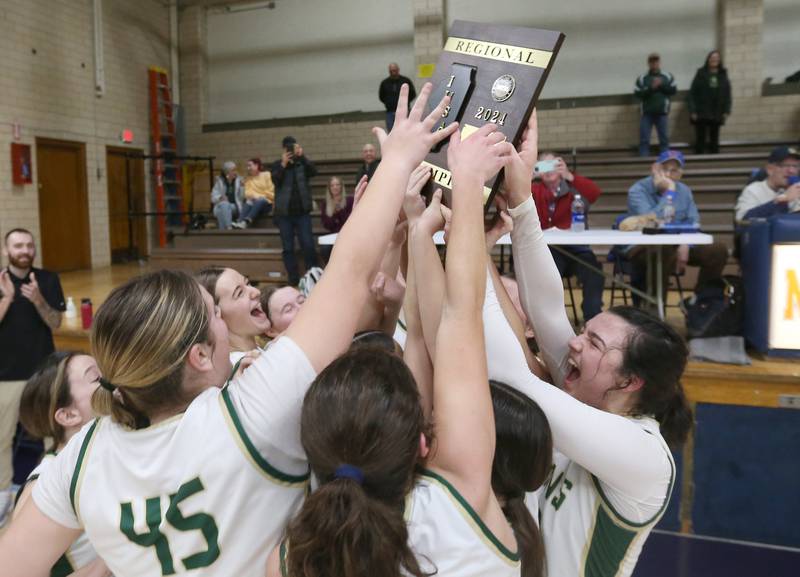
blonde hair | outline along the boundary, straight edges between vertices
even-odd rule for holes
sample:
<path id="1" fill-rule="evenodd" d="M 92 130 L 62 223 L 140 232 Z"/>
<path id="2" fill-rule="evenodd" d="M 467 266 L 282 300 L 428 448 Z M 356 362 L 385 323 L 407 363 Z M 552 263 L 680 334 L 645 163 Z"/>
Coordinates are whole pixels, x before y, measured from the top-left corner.
<path id="1" fill-rule="evenodd" d="M 148 426 L 150 416 L 156 411 L 183 407 L 193 400 L 184 393 L 182 383 L 186 357 L 194 343 L 209 342 L 210 319 L 200 286 L 189 274 L 163 270 L 135 278 L 114 290 L 100 308 L 94 322 L 91 337 L 91 346 L 105 385 L 97 389 L 92 398 L 92 406 L 96 413 L 111 416 L 114 421 L 133 428 Z"/>
<path id="2" fill-rule="evenodd" d="M 325 201 L 326 199 L 325 212 L 327 217 L 332 217 L 335 211 L 344 209 L 347 205 L 346 192 L 345 186 L 341 178 L 337 176 L 332 176 L 329 180 L 326 188 Z M 330 189 L 330 187 L 333 180 L 338 181 L 341 186 L 341 196 L 338 202 L 334 202 Z"/>

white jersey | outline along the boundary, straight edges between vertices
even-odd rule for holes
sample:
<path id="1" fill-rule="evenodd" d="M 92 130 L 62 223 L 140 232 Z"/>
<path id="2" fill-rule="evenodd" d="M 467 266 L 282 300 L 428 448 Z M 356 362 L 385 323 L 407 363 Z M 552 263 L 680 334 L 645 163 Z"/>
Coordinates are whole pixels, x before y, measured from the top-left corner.
<path id="1" fill-rule="evenodd" d="M 141 430 L 129 430 L 104 417 L 93 421 L 71 440 L 37 484 L 33 493 L 34 502 L 44 514 L 64 526 L 84 529 L 94 547 L 117 577 L 186 574 L 201 576 L 262 576 L 269 553 L 279 542 L 288 521 L 301 505 L 308 485 L 308 466 L 300 441 L 300 415 L 303 398 L 316 373 L 299 347 L 284 336 L 224 389 L 212 388 L 201 393 L 182 414 Z"/>
<path id="2" fill-rule="evenodd" d="M 84 533 L 78 537 L 64 554 L 59 559 L 51 570 L 50 577 L 65 577 L 86 566 L 97 558 L 97 554 L 91 545 L 86 534 Z M 27 480 L 28 483 L 38 480 L 41 475 L 45 472 L 52 463 L 56 456 L 54 452 L 48 451 L 44 456 L 39 464 L 30 474 Z"/>
<path id="3" fill-rule="evenodd" d="M 409 543 L 417 558 L 424 573 L 436 572 L 437 577 L 457 576 L 462 577 L 483 576 L 502 577 L 517 577 L 522 573 L 519 554 L 506 548 L 484 523 L 468 503 L 449 482 L 438 474 L 426 470 L 418 478 L 415 486 L 407 499 L 405 517 L 408 525 Z"/>
<path id="4" fill-rule="evenodd" d="M 547 573 L 552 577 L 567 575 L 581 576 L 626 577 L 632 573 L 644 542 L 666 508 L 674 482 L 675 470 L 671 454 L 660 433 L 658 423 L 650 417 L 630 418 L 660 442 L 671 466 L 671 474 L 666 494 L 652 496 L 654 501 L 662 504 L 652 508 L 655 514 L 638 522 L 627 518 L 620 510 L 641 510 L 651 504 L 625 502 L 631 500 L 598 479 L 584 468 L 557 451 L 554 452 L 553 472 L 540 496 L 540 523 L 547 559 Z"/>

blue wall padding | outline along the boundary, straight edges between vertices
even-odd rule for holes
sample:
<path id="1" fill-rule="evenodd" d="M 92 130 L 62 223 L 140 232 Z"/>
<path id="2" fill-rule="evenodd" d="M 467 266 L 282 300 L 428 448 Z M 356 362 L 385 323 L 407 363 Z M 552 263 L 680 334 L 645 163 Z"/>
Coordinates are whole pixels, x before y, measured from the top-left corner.
<path id="1" fill-rule="evenodd" d="M 676 467 L 676 475 L 674 488 L 666 511 L 657 525 L 658 529 L 673 531 L 679 531 L 681 526 L 679 514 L 680 508 L 680 502 L 682 494 L 683 463 L 682 460 L 682 450 L 672 452 Z"/>
<path id="2" fill-rule="evenodd" d="M 697 426 L 695 436 L 694 471 L 695 491 L 692 518 L 694 532 L 698 534 L 796 547 L 800 547 L 800 410 L 697 404 Z"/>

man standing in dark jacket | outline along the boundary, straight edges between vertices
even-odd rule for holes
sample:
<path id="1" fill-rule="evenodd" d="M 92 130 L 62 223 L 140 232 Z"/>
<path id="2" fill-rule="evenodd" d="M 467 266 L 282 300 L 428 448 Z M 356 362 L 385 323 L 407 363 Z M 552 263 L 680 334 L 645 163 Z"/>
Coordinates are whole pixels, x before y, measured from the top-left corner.
<path id="1" fill-rule="evenodd" d="M 724 68 L 719 51 L 714 50 L 707 56 L 705 65 L 698 69 L 692 83 L 687 101 L 691 121 L 695 126 L 696 131 L 695 154 L 709 153 L 714 154 L 719 152 L 719 133 L 721 125 L 724 124 L 731 110 L 731 88 L 726 69 Z"/>
<path id="2" fill-rule="evenodd" d="M 659 153 L 666 152 L 669 148 L 668 125 L 668 116 L 670 108 L 670 97 L 675 94 L 677 89 L 673 77 L 670 73 L 662 72 L 660 68 L 660 55 L 653 53 L 648 56 L 648 72 L 638 77 L 635 84 L 635 94 L 641 101 L 640 137 L 639 156 L 648 156 L 650 151 L 650 137 L 654 124 L 657 131 L 659 142 Z"/>
<path id="3" fill-rule="evenodd" d="M 317 174 L 316 166 L 304 155 L 303 149 L 292 136 L 286 136 L 282 142 L 284 150 L 280 160 L 274 162 L 271 167 L 271 174 L 275 189 L 275 223 L 279 229 L 282 245 L 282 255 L 290 284 L 294 286 L 298 284 L 300 277 L 294 249 L 294 238 L 296 233 L 303 253 L 306 270 L 318 265 L 311 222 L 312 198 L 310 186 L 310 179 Z"/>
<path id="4" fill-rule="evenodd" d="M 388 67 L 389 72 L 389 76 L 381 82 L 379 90 L 379 98 L 386 108 L 386 122 L 387 132 L 391 131 L 395 118 L 395 113 L 399 96 L 400 87 L 404 84 L 409 84 L 409 89 L 408 102 L 411 103 L 416 96 L 414 85 L 410 79 L 399 74 L 400 69 L 397 63 L 390 63 Z"/>

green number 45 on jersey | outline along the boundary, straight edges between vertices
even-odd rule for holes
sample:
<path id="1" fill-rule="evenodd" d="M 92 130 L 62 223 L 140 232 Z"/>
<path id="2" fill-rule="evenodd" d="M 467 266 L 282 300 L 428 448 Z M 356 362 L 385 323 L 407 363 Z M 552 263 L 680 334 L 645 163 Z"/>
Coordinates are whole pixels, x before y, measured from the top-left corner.
<path id="1" fill-rule="evenodd" d="M 195 478 L 181 485 L 176 493 L 169 496 L 169 505 L 163 519 L 172 527 L 181 532 L 200 531 L 206 543 L 206 549 L 190 555 L 180 560 L 186 570 L 198 569 L 209 566 L 219 557 L 220 551 L 218 540 L 218 527 L 213 517 L 205 513 L 195 513 L 186 517 L 181 513 L 179 505 L 182 501 L 204 490 L 204 486 L 199 478 Z M 162 523 L 161 497 L 152 497 L 145 500 L 145 520 L 148 532 L 137 533 L 134 528 L 135 522 L 132 502 L 121 503 L 120 529 L 130 541 L 146 548 L 153 547 L 161 567 L 162 575 L 175 575 L 175 563 L 168 539 L 159 529 Z"/>

